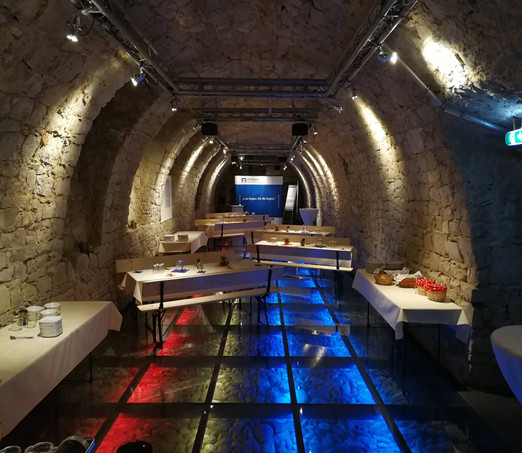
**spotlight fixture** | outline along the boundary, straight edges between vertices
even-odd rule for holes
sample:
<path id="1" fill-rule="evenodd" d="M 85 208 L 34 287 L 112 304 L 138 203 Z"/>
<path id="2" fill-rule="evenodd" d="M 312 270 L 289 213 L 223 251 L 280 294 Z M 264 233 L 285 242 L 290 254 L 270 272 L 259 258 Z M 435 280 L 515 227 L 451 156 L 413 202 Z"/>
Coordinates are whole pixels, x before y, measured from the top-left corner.
<path id="1" fill-rule="evenodd" d="M 241 162 L 239 165 L 239 169 L 242 170 L 243 168 Z"/>
<path id="2" fill-rule="evenodd" d="M 227 148 L 225 146 L 221 146 L 223 147 L 221 148 L 224 155 L 225 153 L 225 156 L 227 152 Z"/>
<path id="3" fill-rule="evenodd" d="M 177 112 L 178 108 L 176 98 L 173 98 L 171 102 L 171 111 L 173 112 Z"/>
<path id="4" fill-rule="evenodd" d="M 341 112 L 342 114 L 343 109 L 344 108 L 340 105 L 335 105 L 331 108 L 335 111 L 340 114 Z"/>
<path id="5" fill-rule="evenodd" d="M 212 144 L 214 143 L 214 137 L 211 136 L 209 139 L 209 143 Z"/>
<path id="6" fill-rule="evenodd" d="M 318 132 L 314 123 L 311 128 L 312 130 L 312 132 L 314 136 L 318 135 Z"/>
<path id="7" fill-rule="evenodd" d="M 73 18 L 73 22 L 71 23 L 68 22 L 67 24 L 70 28 L 70 33 L 66 34 L 67 39 L 75 43 L 79 42 L 78 41 L 78 38 L 79 32 L 81 29 L 80 21 L 80 17 L 77 15 Z"/>
<path id="8" fill-rule="evenodd" d="M 291 155 L 290 160 L 290 162 L 294 162 L 293 161 L 295 157 L 295 155 Z"/>
<path id="9" fill-rule="evenodd" d="M 351 87 L 351 91 L 352 99 L 353 100 L 357 99 L 358 97 L 356 90 L 354 87 Z"/>
<path id="10" fill-rule="evenodd" d="M 286 171 L 287 169 L 287 164 L 285 163 L 283 167 L 283 171 Z"/>
<path id="11" fill-rule="evenodd" d="M 379 51 L 378 56 L 379 60 L 385 62 L 390 60 L 390 58 L 387 52 L 381 48 L 379 48 Z"/>
<path id="12" fill-rule="evenodd" d="M 145 79 L 146 75 L 143 70 L 143 68 L 141 65 L 139 73 L 134 74 L 131 78 L 131 81 L 134 86 L 137 86 L 139 83 Z"/>

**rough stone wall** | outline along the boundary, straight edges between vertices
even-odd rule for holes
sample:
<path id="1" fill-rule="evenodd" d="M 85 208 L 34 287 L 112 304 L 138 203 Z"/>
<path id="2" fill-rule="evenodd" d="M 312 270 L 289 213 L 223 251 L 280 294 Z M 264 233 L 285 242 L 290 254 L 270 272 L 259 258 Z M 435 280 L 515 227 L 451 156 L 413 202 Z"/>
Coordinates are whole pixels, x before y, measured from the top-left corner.
<path id="1" fill-rule="evenodd" d="M 519 278 L 522 273 L 522 243 L 519 232 L 522 219 L 522 202 L 520 196 L 522 192 L 522 152 L 516 149 L 506 147 L 502 141 L 502 134 L 495 133 L 462 120 L 445 119 L 444 128 L 450 145 L 456 157 L 468 194 L 470 208 L 471 232 L 471 240 L 476 263 L 476 287 L 472 292 L 473 316 L 473 329 L 470 384 L 489 389 L 507 389 L 492 352 L 490 336 L 494 330 L 505 325 L 522 324 L 522 285 Z"/>
<path id="2" fill-rule="evenodd" d="M 133 238 L 131 247 L 121 252 L 128 256 L 139 256 L 156 254 L 160 239 L 164 234 L 179 231 L 179 213 L 183 208 L 177 203 L 176 194 L 172 191 L 173 213 L 173 218 L 161 223 L 160 211 L 161 192 L 174 162 L 194 132 L 188 123 L 186 115 L 175 115 L 163 125 L 161 130 L 148 145 L 133 182 L 128 219 L 137 219 L 138 225 L 138 230 L 128 230 L 127 234 Z M 172 186 L 174 189 L 176 182 L 173 178 Z"/>
<path id="3" fill-rule="evenodd" d="M 213 200 L 215 199 L 214 194 L 220 190 L 220 177 L 225 171 L 230 162 L 229 156 L 222 153 L 217 153 L 207 167 L 203 176 L 202 177 L 197 191 L 195 203 L 195 218 L 205 218 L 205 214 L 211 212 L 216 212 L 216 208 L 214 205 Z"/>
<path id="4" fill-rule="evenodd" d="M 8 6 L 0 5 L 0 23 L 2 63 L 3 69 L 0 75 L 0 186 L 3 194 L 0 200 L 0 322 L 5 321 L 5 312 L 11 307 L 49 300 L 56 295 L 59 287 L 66 282 L 76 282 L 85 271 L 85 262 L 70 263 L 65 260 L 63 236 L 70 184 L 83 143 L 94 118 L 124 80 L 126 67 L 115 51 L 107 46 L 96 31 L 89 36 L 92 44 L 97 46 L 98 52 L 94 55 L 65 41 L 63 34 L 56 34 L 56 23 L 64 23 L 69 19 L 54 1 L 50 4 L 29 0 L 25 2 L 8 2 Z M 80 283 L 74 298 L 86 297 L 92 293 L 92 289 Z"/>
<path id="5" fill-rule="evenodd" d="M 341 92 L 339 98 L 344 107 L 343 114 L 336 119 L 335 130 L 327 134 L 327 139 L 317 146 L 319 152 L 324 155 L 323 149 L 338 149 L 340 165 L 336 165 L 345 171 L 346 187 L 342 190 L 343 198 L 337 220 L 358 250 L 358 266 L 363 267 L 368 257 L 386 260 L 403 259 L 414 269 L 447 285 L 449 297 L 462 307 L 471 321 L 472 317 L 471 295 L 476 283 L 476 268 L 471 243 L 471 236 L 466 193 L 451 149 L 445 139 L 440 113 L 408 75 L 397 66 L 393 69 L 369 66 L 369 71 L 381 71 L 380 77 L 368 82 L 362 79 L 357 87 L 360 97 L 354 102 Z M 448 342 L 443 351 L 443 359 L 459 379 L 466 380 L 468 372 L 467 350 L 447 334 Z M 428 346 L 432 345 L 432 336 L 419 332 Z M 403 87 L 399 95 L 394 89 L 395 85 Z M 329 127 L 334 129 L 333 120 Z"/>
<path id="6" fill-rule="evenodd" d="M 214 157 L 220 152 L 219 148 L 211 144 L 207 141 L 202 142 L 198 133 L 191 142 L 191 146 L 187 146 L 180 155 L 180 159 L 175 162 L 171 172 L 173 179 L 173 191 L 176 195 L 176 206 L 178 206 L 180 229 L 186 230 L 190 230 L 194 228 L 193 222 L 195 218 L 197 190 L 205 170 Z"/>

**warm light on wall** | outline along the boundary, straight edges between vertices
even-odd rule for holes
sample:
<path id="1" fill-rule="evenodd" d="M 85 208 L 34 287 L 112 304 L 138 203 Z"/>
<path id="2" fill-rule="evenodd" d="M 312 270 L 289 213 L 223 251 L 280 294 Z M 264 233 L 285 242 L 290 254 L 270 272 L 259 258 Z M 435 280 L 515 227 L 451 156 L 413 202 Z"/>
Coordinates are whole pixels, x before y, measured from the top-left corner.
<path id="1" fill-rule="evenodd" d="M 223 160 L 218 164 L 213 172 L 212 176 L 210 178 L 208 186 L 208 192 L 206 198 L 206 199 L 210 200 L 211 199 L 210 194 L 214 192 L 214 188 L 217 181 L 218 176 L 220 176 L 221 172 L 221 171 L 229 159 L 225 156 L 222 157 Z"/>
<path id="2" fill-rule="evenodd" d="M 402 160 L 399 154 L 399 150 L 394 144 L 390 135 L 381 121 L 372 110 L 360 97 L 354 102 L 367 128 L 368 135 L 373 145 L 374 151 L 381 164 L 384 180 L 402 180 L 401 173 L 401 165 Z"/>
<path id="3" fill-rule="evenodd" d="M 292 164 L 293 167 L 297 174 L 298 174 L 303 185 L 303 189 L 300 193 L 304 198 L 304 202 L 305 206 L 312 206 L 312 204 L 320 210 L 321 210 L 321 202 L 320 197 L 313 197 L 315 198 L 312 203 L 312 194 L 309 183 L 308 183 L 307 179 L 300 168 L 296 164 Z M 317 188 L 312 179 L 312 183 L 314 186 L 314 190 L 317 194 Z"/>
<path id="4" fill-rule="evenodd" d="M 204 148 L 207 144 L 208 143 L 204 142 L 194 151 L 188 160 L 183 170 L 184 174 L 187 175 L 191 170 Z"/>
<path id="5" fill-rule="evenodd" d="M 422 54 L 429 68 L 434 72 L 436 77 L 440 79 L 440 82 L 448 88 L 455 87 L 463 87 L 472 76 L 461 60 L 457 58 L 454 51 L 443 45 L 428 39 L 425 43 L 422 49 Z"/>

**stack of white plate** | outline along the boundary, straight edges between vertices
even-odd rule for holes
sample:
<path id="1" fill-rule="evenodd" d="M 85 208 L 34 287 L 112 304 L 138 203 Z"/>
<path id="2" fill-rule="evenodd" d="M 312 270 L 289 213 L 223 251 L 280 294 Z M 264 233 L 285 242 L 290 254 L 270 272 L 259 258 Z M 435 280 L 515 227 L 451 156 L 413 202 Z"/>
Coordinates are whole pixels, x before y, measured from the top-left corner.
<path id="1" fill-rule="evenodd" d="M 43 318 L 39 321 L 40 333 L 40 337 L 55 337 L 63 333 L 62 316 L 48 316 Z"/>
<path id="2" fill-rule="evenodd" d="M 175 234 L 165 234 L 163 238 L 163 241 L 166 242 L 171 242 L 175 241 Z"/>

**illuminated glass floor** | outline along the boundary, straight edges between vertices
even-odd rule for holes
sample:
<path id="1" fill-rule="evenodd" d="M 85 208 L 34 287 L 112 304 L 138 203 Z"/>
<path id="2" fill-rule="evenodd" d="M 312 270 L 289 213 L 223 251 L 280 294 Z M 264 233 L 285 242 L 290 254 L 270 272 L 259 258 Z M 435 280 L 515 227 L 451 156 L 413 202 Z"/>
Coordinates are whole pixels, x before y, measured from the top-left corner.
<path id="1" fill-rule="evenodd" d="M 350 276 L 345 277 L 342 300 L 336 300 L 331 289 L 333 285 L 327 273 L 318 278 L 307 275 L 285 277 L 278 284 L 279 292 L 270 296 L 267 311 L 270 326 L 256 324 L 257 316 L 249 316 L 249 301 L 244 301 L 240 310 L 238 303 L 198 306 L 169 312 L 164 322 L 166 341 L 162 350 L 155 350 L 150 338 L 143 333 L 143 319 L 134 320 L 130 313 L 124 317 L 124 327 L 121 333 L 113 333 L 94 351 L 94 383 L 88 383 L 88 362 L 84 362 L 41 403 L 0 445 L 18 444 L 23 447 L 42 440 L 49 440 L 57 444 L 71 434 L 97 438 L 98 452 L 114 453 L 119 445 L 138 439 L 150 442 L 156 452 L 396 452 L 468 452 L 511 451 L 493 433 L 459 395 L 459 390 L 427 355 L 409 339 L 405 348 L 393 340 L 393 331 L 382 323 L 366 327 L 367 304 L 351 287 Z"/>

